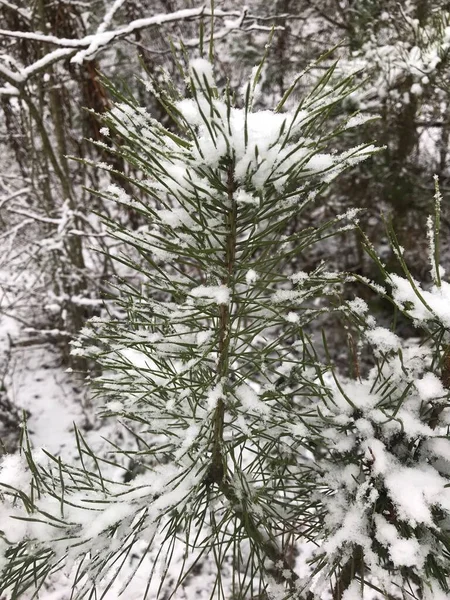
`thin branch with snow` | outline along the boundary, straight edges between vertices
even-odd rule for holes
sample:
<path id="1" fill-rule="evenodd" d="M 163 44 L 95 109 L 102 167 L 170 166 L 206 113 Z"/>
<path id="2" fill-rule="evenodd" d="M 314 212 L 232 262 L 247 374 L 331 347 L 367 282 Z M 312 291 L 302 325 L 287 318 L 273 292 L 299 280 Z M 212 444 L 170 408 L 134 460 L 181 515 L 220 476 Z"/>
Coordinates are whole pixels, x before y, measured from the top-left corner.
<path id="1" fill-rule="evenodd" d="M 166 14 L 160 14 L 134 20 L 128 24 L 111 30 L 106 30 L 115 13 L 123 4 L 122 0 L 117 0 L 106 14 L 96 33 L 79 38 L 64 38 L 35 32 L 15 31 L 0 29 L 0 36 L 33 41 L 57 46 L 58 47 L 33 63 L 23 68 L 17 68 L 17 73 L 4 65 L 0 65 L 0 76 L 11 85 L 0 89 L 0 95 L 19 95 L 18 89 L 35 75 L 55 63 L 70 57 L 72 63 L 81 64 L 86 60 L 93 60 L 97 54 L 117 41 L 144 29 L 169 23 L 197 19 L 204 17 L 211 17 L 212 12 L 203 6 L 195 9 L 185 9 Z M 234 21 L 225 21 L 224 27 L 214 35 L 214 39 L 220 39 L 225 37 L 231 32 L 242 28 L 245 19 L 257 20 L 257 16 L 247 14 L 249 9 L 245 8 L 241 11 L 232 11 L 214 10 L 214 17 L 224 19 L 235 17 Z M 253 23 L 245 29 L 270 31 L 271 28 Z M 188 41 L 185 45 L 192 46 L 198 45 L 198 39 Z"/>

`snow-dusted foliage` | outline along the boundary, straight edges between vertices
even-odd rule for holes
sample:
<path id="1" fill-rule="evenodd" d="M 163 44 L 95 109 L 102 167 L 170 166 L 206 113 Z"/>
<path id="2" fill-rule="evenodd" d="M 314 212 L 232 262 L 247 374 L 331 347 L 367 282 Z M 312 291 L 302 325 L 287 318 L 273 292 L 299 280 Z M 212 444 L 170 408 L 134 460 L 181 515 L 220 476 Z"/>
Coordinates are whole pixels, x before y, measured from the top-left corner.
<path id="1" fill-rule="evenodd" d="M 360 591 L 355 597 L 362 598 L 363 578 L 391 597 L 397 597 L 402 589 L 410 589 L 414 597 L 437 598 L 441 585 L 446 591 L 449 572 L 448 552 L 450 540 L 447 531 L 450 506 L 449 472 L 450 442 L 446 433 L 449 424 L 448 391 L 437 374 L 436 364 L 443 351 L 442 347 L 403 346 L 395 334 L 381 327 L 366 330 L 365 337 L 373 347 L 377 362 L 368 375 L 351 381 L 339 382 L 327 389 L 315 424 L 325 453 L 316 463 L 321 472 L 315 497 L 323 510 L 323 543 L 317 551 L 317 559 L 324 569 L 320 579 L 326 584 L 339 556 L 342 567 L 341 585 L 345 588 L 353 576 L 361 580 Z"/>
<path id="2" fill-rule="evenodd" d="M 134 578 L 148 553 L 154 562 L 142 589 L 142 597 L 153 597 L 188 586 L 192 574 L 202 573 L 209 598 L 326 598 L 331 585 L 334 598 L 363 598 L 364 585 L 395 598 L 407 589 L 413 597 L 444 598 L 448 573 L 449 453 L 447 431 L 448 324 L 439 310 L 433 307 L 433 343 L 425 347 L 404 347 L 394 332 L 378 327 L 361 299 L 336 305 L 344 277 L 319 267 L 309 273 L 291 270 L 292 259 L 311 245 L 352 225 L 356 212 L 289 233 L 288 225 L 311 207 L 323 187 L 343 171 L 375 152 L 372 145 L 337 151 L 333 141 L 338 133 L 359 123 L 354 119 L 328 128 L 326 118 L 353 91 L 351 79 L 334 83 L 328 71 L 310 94 L 295 102 L 298 78 L 273 110 L 257 111 L 253 105 L 262 68 L 255 69 L 241 96 L 218 88 L 210 61 L 199 59 L 191 63 L 187 77 L 190 97 L 149 84 L 173 121 L 168 129 L 126 97 L 104 117 L 103 136 L 115 130 L 122 144 L 116 151 L 143 175 L 127 179 L 146 195 L 134 198 L 115 184 L 101 195 L 140 213 L 145 225 L 132 230 L 110 220 L 109 231 L 128 251 L 113 257 L 139 274 L 139 280 L 117 282 L 118 307 L 109 319 L 94 318 L 74 346 L 73 353 L 96 361 L 101 373 L 93 383 L 105 403 L 103 415 L 118 418 L 137 440 L 135 450 L 111 446 L 111 460 L 98 459 L 77 430 L 78 464 L 69 465 L 45 452 L 25 448 L 22 457 L 8 456 L 1 461 L 1 592 L 17 599 L 62 567 L 71 575 L 75 597 L 106 597 L 123 563 L 136 552 Z M 306 331 L 311 320 L 328 309 L 347 317 L 359 327 L 362 339 L 374 348 L 375 366 L 366 376 L 355 370 L 355 380 L 341 380 L 330 366 L 322 363 Z M 314 543 L 308 570 L 300 572 L 296 560 L 299 544 Z M 394 302 L 407 313 L 401 278 L 390 276 Z M 123 455 L 132 459 L 136 470 L 130 475 L 123 467 Z M 446 289 L 440 275 L 433 296 Z"/>
<path id="3" fill-rule="evenodd" d="M 341 61 L 339 69 L 346 72 L 358 69 L 366 78 L 368 73 L 373 74 L 357 92 L 354 98 L 361 109 L 379 108 L 382 103 L 398 104 L 397 109 L 403 109 L 410 103 L 416 102 L 422 96 L 439 95 L 441 71 L 446 68 L 450 46 L 450 15 L 447 7 L 438 3 L 429 5 L 421 14 L 419 3 L 407 1 L 402 6 L 393 4 L 384 10 L 382 6 L 373 7 L 379 18 L 368 20 L 366 29 L 358 31 L 359 42 L 350 54 Z"/>

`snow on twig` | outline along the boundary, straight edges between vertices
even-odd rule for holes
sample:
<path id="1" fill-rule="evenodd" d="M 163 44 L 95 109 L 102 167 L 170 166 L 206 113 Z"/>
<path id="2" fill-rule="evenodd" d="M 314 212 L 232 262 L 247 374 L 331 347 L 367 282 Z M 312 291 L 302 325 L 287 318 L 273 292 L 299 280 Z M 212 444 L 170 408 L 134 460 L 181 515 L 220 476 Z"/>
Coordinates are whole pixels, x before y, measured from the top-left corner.
<path id="1" fill-rule="evenodd" d="M 53 218 L 47 217 L 21 209 L 17 208 L 9 208 L 8 211 L 9 212 L 23 216 L 32 219 L 33 221 L 37 221 L 49 224 L 53 224 L 57 225 L 61 223 L 61 218 Z"/>
<path id="2" fill-rule="evenodd" d="M 80 51 L 70 60 L 74 63 L 80 64 L 87 58 L 92 58 L 100 49 L 116 39 L 120 38 L 145 28 L 155 25 L 160 25 L 164 23 L 201 17 L 202 16 L 209 16 L 212 12 L 205 10 L 204 6 L 196 9 L 185 9 L 167 14 L 159 14 L 151 17 L 138 19 L 130 22 L 129 24 L 113 31 L 107 31 L 101 32 L 93 36 L 86 36 L 90 39 L 86 49 Z M 223 11 L 214 12 L 214 16 L 231 16 L 231 14 Z"/>
<path id="3" fill-rule="evenodd" d="M 15 87 L 9 84 L 3 87 L 0 87 L 0 96 L 18 96 L 19 94 L 19 90 Z"/>
<path id="4" fill-rule="evenodd" d="M 23 221 L 12 227 L 11 227 L 1 234 L 0 235 L 0 240 L 8 238 L 12 236 L 15 237 L 15 236 L 19 231 L 20 230 L 27 226 L 27 225 L 32 224 L 36 221 L 30 218 Z"/>
<path id="5" fill-rule="evenodd" d="M 17 84 L 21 84 L 23 80 L 21 73 L 17 73 L 12 71 L 7 67 L 4 65 L 0 64 L 0 76 L 2 76 L 10 83 L 12 82 Z"/>
<path id="6" fill-rule="evenodd" d="M 31 77 L 55 62 L 70 57 L 73 63 L 82 64 L 84 60 L 91 60 L 100 51 L 110 44 L 135 32 L 146 28 L 176 21 L 194 19 L 211 16 L 211 11 L 203 6 L 195 9 L 184 9 L 166 14 L 160 14 L 134 20 L 128 24 L 112 30 L 106 30 L 112 19 L 114 14 L 122 4 L 122 0 L 117 0 L 106 14 L 96 33 L 79 38 L 62 38 L 37 32 L 13 31 L 0 29 L 0 36 L 10 37 L 55 45 L 59 47 L 35 62 L 15 72 L 0 64 L 0 73 L 12 87 L 0 88 L 0 95 L 18 95 L 18 91 L 14 88 L 15 84 L 19 86 L 24 84 Z M 246 8 L 242 11 L 232 11 L 214 10 L 215 18 L 235 17 L 236 20 L 226 22 L 224 27 L 218 31 L 214 38 L 224 37 L 233 30 L 241 28 L 245 18 L 249 16 Z M 261 29 L 259 25 L 253 24 L 249 29 Z M 187 45 L 193 45 L 192 39 Z"/>
<path id="7" fill-rule="evenodd" d="M 9 83 L 11 87 L 0 88 L 1 95 L 19 95 L 20 93 L 18 88 L 23 86 L 32 75 L 41 71 L 52 64 L 64 58 L 68 57 L 76 52 L 73 48 L 58 48 L 27 67 L 19 70 L 15 72 L 0 64 L 0 77 L 2 77 Z"/>
<path id="8" fill-rule="evenodd" d="M 28 193 L 32 190 L 30 189 L 32 188 L 26 187 L 15 191 L 7 196 L 1 199 L 0 200 L 0 208 L 1 208 L 8 202 L 20 196 Z"/>
<path id="9" fill-rule="evenodd" d="M 226 21 L 223 27 L 214 33 L 214 40 L 216 41 L 224 39 L 231 33 L 235 31 L 242 31 L 246 32 L 257 31 L 263 31 L 268 32 L 272 31 L 272 27 L 260 25 L 253 23 L 245 27 L 243 25 L 245 20 L 249 17 L 247 8 L 244 8 L 243 10 L 235 20 L 230 20 Z M 182 44 L 178 42 L 174 42 L 173 46 L 177 49 L 186 48 L 194 48 L 199 46 L 200 42 L 200 38 L 198 37 L 183 41 Z M 171 52 L 171 49 L 163 50 L 155 50 L 133 40 L 127 39 L 128 42 L 149 52 L 155 54 L 166 54 Z M 206 44 L 210 44 L 211 36 L 204 36 L 203 43 Z M 282 31 L 284 30 L 284 26 L 277 26 L 273 29 Z"/>
<path id="10" fill-rule="evenodd" d="M 122 6 L 127 0 L 115 0 L 113 4 L 110 9 L 106 12 L 104 17 L 97 29 L 97 33 L 101 33 L 105 31 L 110 24 L 115 14 Z"/>

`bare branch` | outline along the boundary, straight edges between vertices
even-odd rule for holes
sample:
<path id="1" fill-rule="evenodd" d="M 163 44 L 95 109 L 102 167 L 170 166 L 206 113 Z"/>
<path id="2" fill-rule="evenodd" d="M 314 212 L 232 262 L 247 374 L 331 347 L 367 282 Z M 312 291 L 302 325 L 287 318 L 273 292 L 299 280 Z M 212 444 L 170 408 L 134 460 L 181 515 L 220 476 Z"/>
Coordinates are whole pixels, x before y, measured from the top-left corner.
<path id="1" fill-rule="evenodd" d="M 331 16 L 329 13 L 322 10 L 311 0 L 306 0 L 308 6 L 312 9 L 323 19 L 328 22 L 332 25 L 340 29 L 348 30 L 348 25 L 344 22 L 341 22 Z"/>

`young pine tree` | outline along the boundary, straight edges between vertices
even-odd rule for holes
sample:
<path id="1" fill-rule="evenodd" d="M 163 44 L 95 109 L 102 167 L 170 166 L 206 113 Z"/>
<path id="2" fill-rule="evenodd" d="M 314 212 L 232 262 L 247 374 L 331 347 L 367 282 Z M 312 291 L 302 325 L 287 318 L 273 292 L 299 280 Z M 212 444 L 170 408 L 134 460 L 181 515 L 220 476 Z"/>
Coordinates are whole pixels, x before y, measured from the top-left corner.
<path id="1" fill-rule="evenodd" d="M 397 337 L 377 327 L 360 299 L 330 309 L 349 316 L 374 346 L 380 364 L 367 376 L 342 383 L 321 359 L 306 332 L 312 321 L 328 309 L 323 298 L 339 294 L 343 278 L 319 265 L 307 273 L 298 266 L 309 247 L 349 226 L 343 218 L 292 231 L 291 220 L 312 210 L 322 190 L 335 176 L 374 152 L 372 145 L 334 152 L 334 137 L 357 120 L 335 125 L 336 107 L 353 90 L 351 80 L 334 81 L 332 68 L 302 100 L 296 100 L 298 77 L 272 112 L 255 110 L 261 66 L 254 71 L 241 96 L 236 99 L 229 88 L 219 92 L 210 61 L 193 60 L 188 71 L 189 97 L 151 86 L 173 122 L 170 130 L 151 118 L 145 110 L 126 97 L 104 118 L 104 135 L 117 131 L 118 152 L 143 175 L 130 180 L 140 194 L 133 198 L 114 185 L 102 195 L 138 212 L 143 225 L 135 231 L 110 221 L 109 230 L 125 250 L 115 255 L 127 274 L 117 285 L 118 305 L 112 316 L 92 320 L 73 352 L 95 360 L 102 373 L 93 383 L 105 404 L 103 415 L 119 420 L 135 442 L 112 446 L 113 458 L 97 456 L 77 431 L 79 462 L 74 466 L 44 452 L 34 453 L 27 445 L 22 456 L 3 459 L 1 477 L 3 488 L 0 590 L 15 599 L 51 580 L 63 566 L 70 574 L 74 597 L 105 598 L 121 578 L 120 569 L 127 564 L 128 574 L 123 586 L 139 581 L 139 597 L 181 597 L 193 590 L 206 599 L 326 598 L 331 584 L 334 600 L 362 598 L 365 584 L 393 598 L 401 589 L 417 595 L 445 588 L 445 547 L 442 523 L 447 514 L 445 478 L 432 462 L 439 453 L 440 443 L 421 445 L 423 437 L 439 431 L 442 409 L 435 410 L 436 426 L 424 424 L 419 377 L 437 365 L 422 353 L 420 367 L 408 367 Z M 433 468 L 431 496 L 421 486 L 422 520 L 406 511 L 388 478 L 399 466 L 405 483 L 417 463 L 419 479 Z M 306 542 L 311 561 L 301 567 L 296 554 Z M 444 391 L 435 378 L 433 396 L 442 399 Z M 400 559 L 402 542 L 410 557 Z M 412 408 L 399 414 L 411 397 Z"/>

